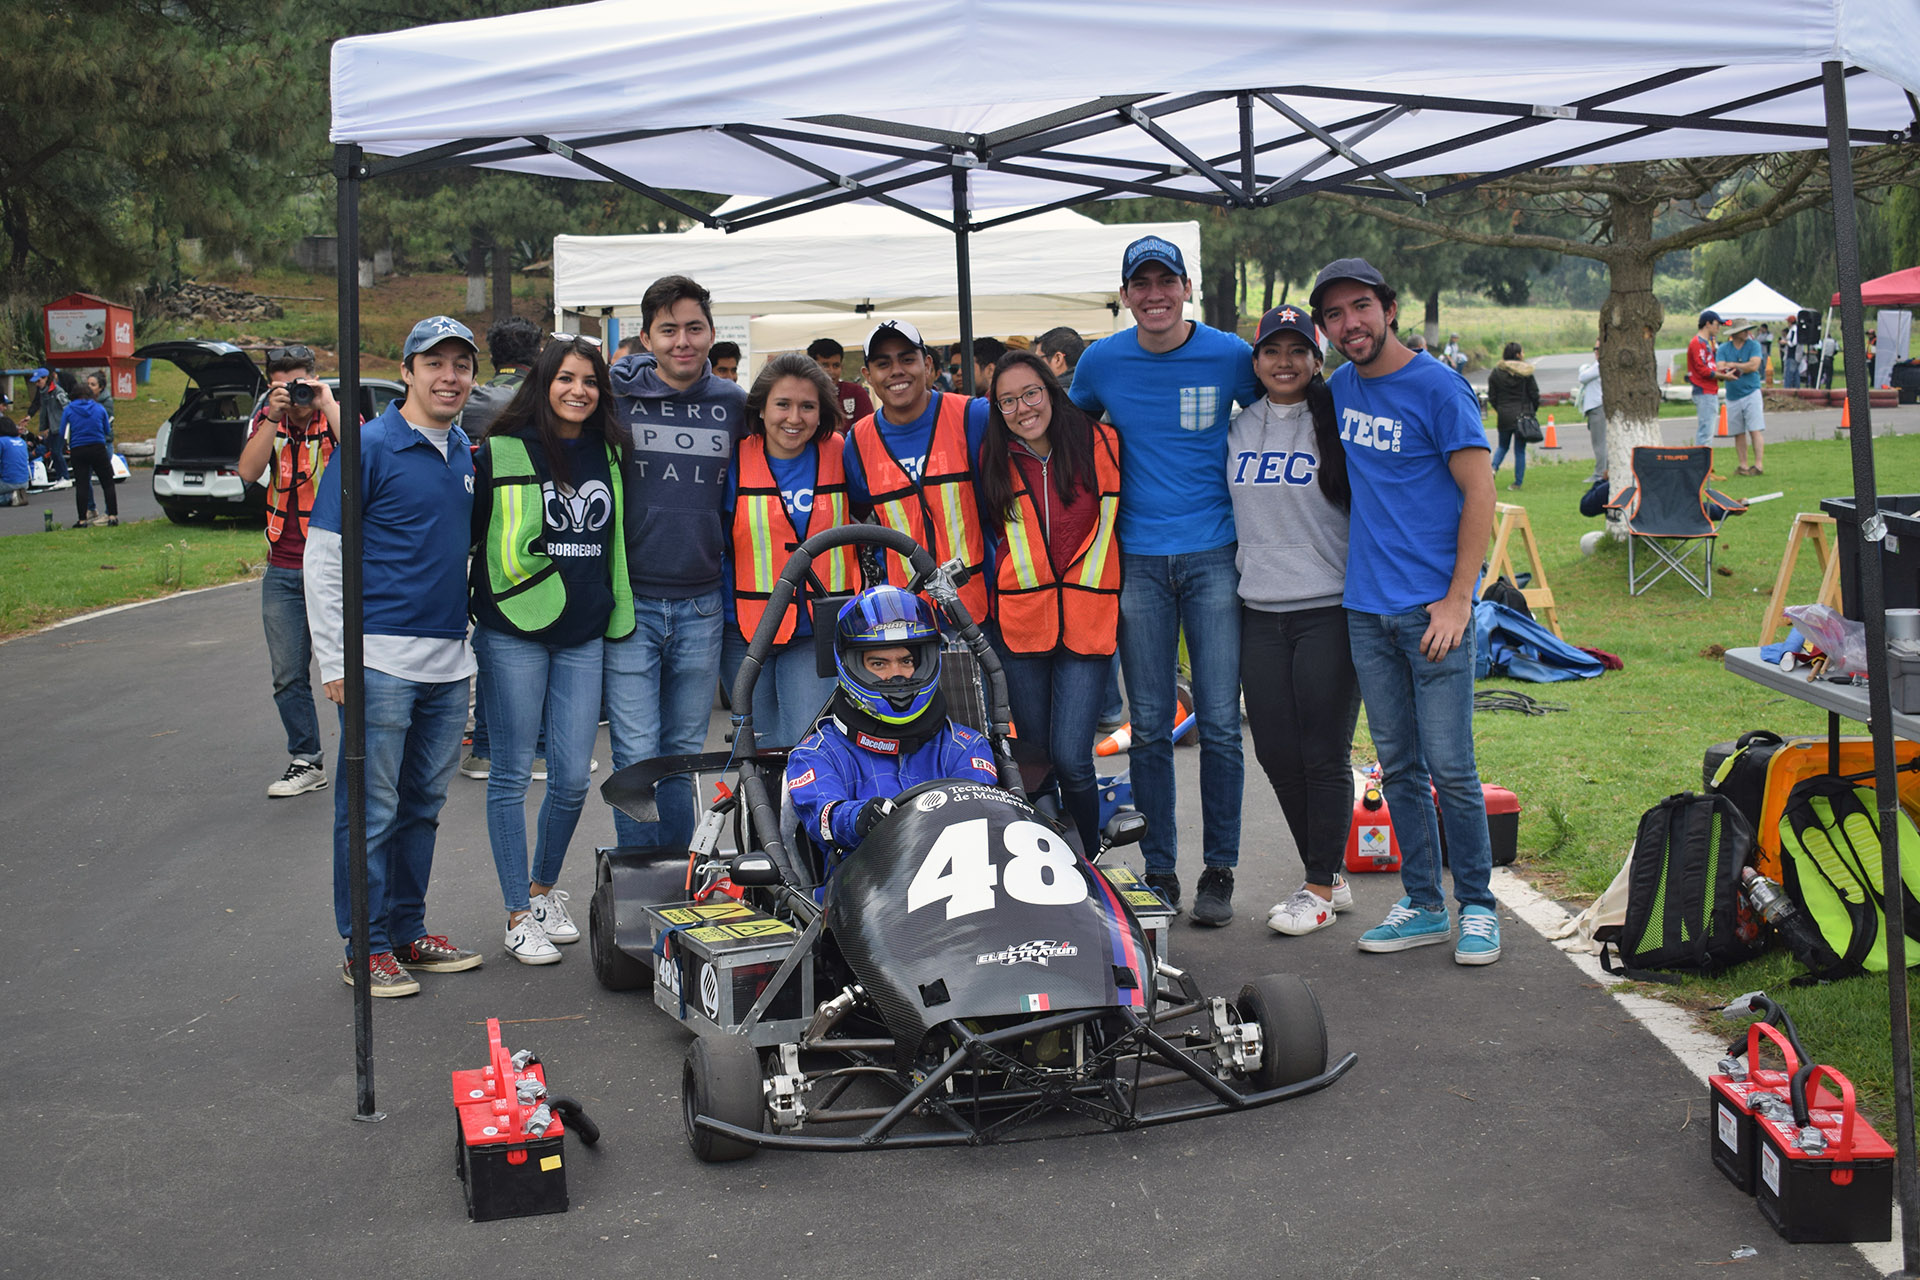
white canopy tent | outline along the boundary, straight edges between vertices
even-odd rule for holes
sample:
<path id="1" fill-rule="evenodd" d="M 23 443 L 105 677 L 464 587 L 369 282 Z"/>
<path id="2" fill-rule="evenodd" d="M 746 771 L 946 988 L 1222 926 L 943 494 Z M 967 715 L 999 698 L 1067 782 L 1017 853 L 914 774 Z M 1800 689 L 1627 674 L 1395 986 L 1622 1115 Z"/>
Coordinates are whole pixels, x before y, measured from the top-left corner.
<path id="1" fill-rule="evenodd" d="M 1744 318 L 1758 322 L 1775 322 L 1796 316 L 1801 309 L 1800 305 L 1757 278 L 1704 309 L 1712 310 L 1728 321 Z"/>
<path id="2" fill-rule="evenodd" d="M 751 353 L 758 359 L 825 335 L 855 348 L 878 318 L 910 319 L 930 342 L 948 343 L 960 338 L 960 306 L 951 231 L 892 207 L 856 203 L 810 213 L 729 235 L 701 226 L 673 235 L 555 236 L 553 262 L 555 303 L 561 329 L 571 331 L 574 317 L 638 322 L 641 297 L 650 283 L 669 272 L 691 275 L 712 293 L 715 317 L 750 317 Z M 1090 338 L 1132 323 L 1117 301 L 1119 264 L 1124 246 L 1139 235 L 1158 234 L 1180 246 L 1197 281 L 1201 234 L 1195 221 L 1110 226 L 1062 208 L 980 234 L 972 240 L 972 319 L 975 332 L 1034 336 L 1062 324 Z M 715 212 L 724 219 L 748 202 L 737 197 Z"/>
<path id="3" fill-rule="evenodd" d="M 1507 0 L 1356 0 L 1340 5 L 1311 0 L 925 0 L 737 0 L 703 9 L 609 0 L 596 4 L 343 40 L 332 51 L 332 131 L 339 196 L 341 349 L 358 350 L 358 202 L 362 182 L 393 173 L 466 164 L 604 178 L 659 198 L 705 224 L 735 230 L 804 210 L 869 200 L 913 212 L 953 231 L 958 297 L 971 296 L 969 238 L 979 231 L 1093 197 L 1149 194 L 1222 207 L 1261 207 L 1324 189 L 1421 202 L 1509 174 L 1553 166 L 1826 148 L 1830 163 L 1847 366 L 1866 367 L 1850 149 L 1912 140 L 1920 85 L 1920 3 L 1915 0 L 1744 0 L 1737 11 L 1648 0 L 1547 0 L 1522 7 Z M 1889 990 L 1905 1265 L 1920 1273 L 1920 1171 L 1915 1162 L 1910 1037 L 1900 895 L 1888 900 Z M 1900 880 L 1881 567 L 1869 519 L 1859 544 L 1885 879 Z M 354 882 L 364 885 L 364 747 L 358 514 L 352 485 L 343 483 L 347 693 L 344 741 Z M 1865 379 L 1849 387 L 1856 503 L 1878 505 Z M 355 987 L 361 1115 L 372 1115 L 370 992 Z M 758 197 L 723 221 L 673 199 L 666 187 Z M 343 423 L 341 475 L 358 475 L 358 424 Z M 364 894 L 357 894 L 354 955 L 365 957 Z M 1419 193 L 1404 178 L 1466 174 Z M 358 368 L 343 363 L 341 398 L 357 394 Z"/>

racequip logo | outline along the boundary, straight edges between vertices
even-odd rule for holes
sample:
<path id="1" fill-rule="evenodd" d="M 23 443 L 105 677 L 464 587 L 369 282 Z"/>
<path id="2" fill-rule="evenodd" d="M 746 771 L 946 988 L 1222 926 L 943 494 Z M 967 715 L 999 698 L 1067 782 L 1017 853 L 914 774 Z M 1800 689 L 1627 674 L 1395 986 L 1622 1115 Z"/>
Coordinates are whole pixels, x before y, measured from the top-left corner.
<path id="1" fill-rule="evenodd" d="M 976 960 L 976 967 L 991 964 L 1007 966 L 1025 963 L 1032 963 L 1047 967 L 1051 959 L 1072 957 L 1078 954 L 1078 947 L 1068 942 L 1049 940 L 1035 940 L 1011 946 L 1001 951 L 979 955 Z"/>
<path id="2" fill-rule="evenodd" d="M 855 738 L 857 745 L 871 752 L 887 754 L 898 754 L 901 745 L 898 741 L 876 737 L 857 730 Z"/>

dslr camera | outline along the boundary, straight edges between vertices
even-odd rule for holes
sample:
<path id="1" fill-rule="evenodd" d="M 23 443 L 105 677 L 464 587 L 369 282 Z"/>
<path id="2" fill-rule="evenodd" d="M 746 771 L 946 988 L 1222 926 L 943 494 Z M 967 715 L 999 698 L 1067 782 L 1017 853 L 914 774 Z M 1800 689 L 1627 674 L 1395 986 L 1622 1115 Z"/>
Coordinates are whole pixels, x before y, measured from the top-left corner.
<path id="1" fill-rule="evenodd" d="M 286 387 L 290 404 L 297 407 L 311 406 L 314 401 L 316 388 L 312 382 L 302 380 L 287 382 Z"/>

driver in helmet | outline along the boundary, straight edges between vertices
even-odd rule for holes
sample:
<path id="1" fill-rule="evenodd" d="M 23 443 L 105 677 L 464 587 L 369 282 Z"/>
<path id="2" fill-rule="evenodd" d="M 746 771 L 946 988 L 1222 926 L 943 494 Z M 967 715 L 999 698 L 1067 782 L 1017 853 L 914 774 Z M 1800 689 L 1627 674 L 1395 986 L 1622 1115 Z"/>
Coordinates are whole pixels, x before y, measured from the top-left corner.
<path id="1" fill-rule="evenodd" d="M 790 754 L 787 770 L 790 795 L 803 830 L 822 849 L 828 875 L 892 809 L 894 796 L 921 783 L 949 777 L 998 784 L 992 750 L 983 735 L 948 719 L 940 686 L 940 637 L 931 608 L 923 599 L 896 586 L 882 585 L 860 592 L 841 609 L 834 634 L 839 682 L 825 718 Z"/>

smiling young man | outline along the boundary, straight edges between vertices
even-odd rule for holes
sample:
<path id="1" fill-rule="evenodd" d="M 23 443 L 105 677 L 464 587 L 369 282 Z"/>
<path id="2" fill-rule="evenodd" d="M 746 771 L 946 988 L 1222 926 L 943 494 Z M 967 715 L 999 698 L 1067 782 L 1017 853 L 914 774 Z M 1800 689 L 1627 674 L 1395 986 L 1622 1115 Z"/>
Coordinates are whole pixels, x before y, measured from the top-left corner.
<path id="1" fill-rule="evenodd" d="M 659 755 L 692 754 L 703 750 L 720 665 L 724 630 L 722 556 L 727 536 L 725 511 L 731 458 L 745 421 L 746 389 L 711 373 L 708 357 L 715 341 L 708 292 L 694 281 L 678 274 L 655 281 L 642 296 L 642 335 L 646 353 L 621 358 L 610 371 L 614 406 L 629 443 L 623 474 L 626 503 L 626 551 L 637 623 L 631 636 L 605 644 L 605 696 L 615 770 Z M 646 825 L 616 811 L 615 832 L 620 845 L 657 845 L 685 849 L 696 823 L 692 781 L 673 777 L 658 786 L 660 822 Z"/>
<path id="2" fill-rule="evenodd" d="M 360 486 L 363 560 L 367 879 L 372 995 L 409 996 L 421 988 L 408 971 L 453 972 L 479 967 L 482 958 L 426 931 L 425 900 L 432 867 L 438 816 L 457 763 L 474 663 L 467 639 L 467 563 L 474 478 L 469 441 L 456 423 L 474 384 L 477 350 L 470 329 L 448 316 L 433 316 L 416 324 L 403 344 L 404 403 L 395 402 L 361 431 Z M 345 709 L 340 477 L 328 468 L 317 485 L 304 554 L 304 595 L 325 697 Z M 335 790 L 334 885 L 336 924 L 350 951 L 341 976 L 351 986 L 360 976 L 352 969 L 347 787 Z"/>
<path id="3" fill-rule="evenodd" d="M 1494 489 L 1478 402 L 1465 379 L 1439 361 L 1421 359 L 1398 339 L 1396 293 L 1367 261 L 1349 257 L 1323 267 L 1309 296 L 1314 320 L 1347 361 L 1330 379 L 1352 491 L 1344 596 L 1351 652 L 1403 859 L 1401 875 L 1406 895 L 1358 944 L 1363 952 L 1393 952 L 1452 940 L 1442 881 L 1439 831 L 1429 785 L 1437 792 L 1461 918 L 1454 958 L 1460 965 L 1490 965 L 1500 956 L 1499 924 L 1490 887 L 1491 849 L 1473 745 L 1474 591 L 1491 532 Z"/>
<path id="4" fill-rule="evenodd" d="M 988 400 L 930 389 L 931 364 L 917 327 L 905 321 L 883 321 L 870 332 L 864 345 L 866 377 L 878 402 L 874 413 L 853 424 L 844 463 L 849 496 L 857 514 L 870 509 L 884 525 L 909 533 L 942 564 L 958 556 L 971 572 L 959 595 L 976 623 L 988 618 L 986 542 L 974 485 L 975 465 L 988 420 Z M 889 582 L 904 587 L 911 575 L 904 558 L 885 555 Z"/>
<path id="5" fill-rule="evenodd" d="M 1175 908 L 1181 904 L 1171 732 L 1175 714 L 1175 672 L 1180 635 L 1185 632 L 1200 739 L 1203 870 L 1196 889 L 1192 921 L 1213 927 L 1228 924 L 1239 850 L 1244 769 L 1239 711 L 1239 607 L 1234 520 L 1227 478 L 1227 431 L 1234 403 L 1252 404 L 1261 394 L 1246 341 L 1184 317 L 1192 291 L 1179 247 L 1150 235 L 1130 243 L 1123 255 L 1121 297 L 1136 323 L 1087 347 L 1076 366 L 1070 399 L 1095 416 L 1104 412 L 1122 439 L 1118 530 L 1123 553 L 1119 648 L 1132 715 L 1132 774 L 1137 805 L 1149 823 L 1142 847 L 1149 884 Z"/>

